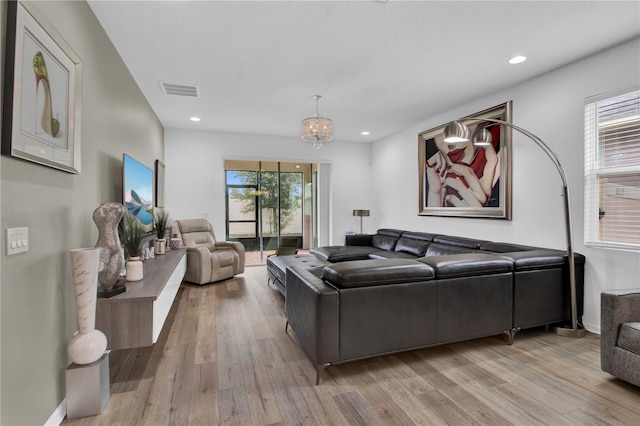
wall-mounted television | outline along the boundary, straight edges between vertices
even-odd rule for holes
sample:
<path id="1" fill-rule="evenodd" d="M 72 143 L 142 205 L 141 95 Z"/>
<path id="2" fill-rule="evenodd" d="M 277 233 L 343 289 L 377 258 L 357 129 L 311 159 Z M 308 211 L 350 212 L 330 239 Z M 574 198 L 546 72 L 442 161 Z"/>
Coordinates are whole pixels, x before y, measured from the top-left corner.
<path id="1" fill-rule="evenodd" d="M 147 233 L 153 231 L 153 170 L 126 154 L 123 154 L 123 203 L 128 212 L 138 219 Z"/>

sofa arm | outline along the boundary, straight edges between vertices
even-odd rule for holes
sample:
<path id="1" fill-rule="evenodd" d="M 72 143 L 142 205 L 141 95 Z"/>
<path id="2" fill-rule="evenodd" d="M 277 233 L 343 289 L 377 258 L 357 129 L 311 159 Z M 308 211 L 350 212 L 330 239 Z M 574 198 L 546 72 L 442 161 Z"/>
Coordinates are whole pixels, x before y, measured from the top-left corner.
<path id="1" fill-rule="evenodd" d="M 187 270 L 184 279 L 187 281 L 199 284 L 202 284 L 210 282 L 212 272 L 211 267 L 211 255 L 209 250 L 205 247 L 187 247 Z"/>
<path id="2" fill-rule="evenodd" d="M 288 323 L 294 331 L 301 346 L 317 367 L 339 360 L 339 349 L 338 345 L 339 331 L 338 307 L 339 297 L 337 290 L 330 286 L 307 270 L 298 266 L 287 267 L 286 282 L 285 312 Z"/>
<path id="3" fill-rule="evenodd" d="M 372 246 L 373 234 L 357 234 L 353 235 L 345 235 L 345 246 Z"/>
<path id="4" fill-rule="evenodd" d="M 233 241 L 216 241 L 216 247 L 224 249 L 231 249 L 237 252 L 239 257 L 239 262 L 237 274 L 243 273 L 245 268 L 245 248 L 243 244 L 239 242 Z"/>
<path id="5" fill-rule="evenodd" d="M 603 371 L 612 373 L 614 368 L 613 363 L 614 361 L 613 354 L 617 339 L 620 325 L 625 322 L 636 322 L 640 321 L 640 293 L 619 294 L 607 293 L 601 293 L 601 367 Z"/>

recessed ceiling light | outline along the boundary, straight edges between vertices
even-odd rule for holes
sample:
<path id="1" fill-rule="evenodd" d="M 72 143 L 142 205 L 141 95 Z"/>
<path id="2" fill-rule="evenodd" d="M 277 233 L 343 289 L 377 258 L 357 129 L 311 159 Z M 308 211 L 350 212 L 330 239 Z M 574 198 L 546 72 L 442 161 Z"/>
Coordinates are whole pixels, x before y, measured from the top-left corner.
<path id="1" fill-rule="evenodd" d="M 370 135 L 370 132 L 368 131 L 363 131 L 362 130 L 361 135 L 366 136 Z"/>
<path id="2" fill-rule="evenodd" d="M 198 122 L 202 120 L 198 117 L 191 117 L 190 120 L 194 122 Z"/>
<path id="3" fill-rule="evenodd" d="M 511 64 L 518 64 L 523 62 L 526 61 L 527 57 L 526 56 L 518 55 L 520 56 L 515 56 L 509 59 L 508 62 Z"/>

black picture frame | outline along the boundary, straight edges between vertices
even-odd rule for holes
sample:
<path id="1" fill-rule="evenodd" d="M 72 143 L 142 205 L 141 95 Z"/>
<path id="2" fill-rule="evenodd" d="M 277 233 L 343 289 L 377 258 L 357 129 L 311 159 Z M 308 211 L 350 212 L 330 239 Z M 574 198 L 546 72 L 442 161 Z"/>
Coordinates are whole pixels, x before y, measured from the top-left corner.
<path id="1" fill-rule="evenodd" d="M 155 184 L 155 206 L 159 208 L 165 208 L 165 164 L 159 160 L 155 160 L 155 177 L 156 175 Z"/>

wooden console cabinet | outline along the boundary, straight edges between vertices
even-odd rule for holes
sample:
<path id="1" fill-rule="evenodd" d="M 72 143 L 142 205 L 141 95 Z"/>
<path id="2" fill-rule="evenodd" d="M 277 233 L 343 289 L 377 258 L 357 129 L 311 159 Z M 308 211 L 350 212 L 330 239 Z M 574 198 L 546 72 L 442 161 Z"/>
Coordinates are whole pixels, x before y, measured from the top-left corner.
<path id="1" fill-rule="evenodd" d="M 104 332 L 108 340 L 108 348 L 113 350 L 149 346 L 156 342 L 186 271 L 186 248 L 181 248 L 145 261 L 144 266 L 144 277 L 142 281 L 126 283 L 127 291 L 110 298 L 99 298 L 97 302 L 96 319 L 96 328 Z"/>

